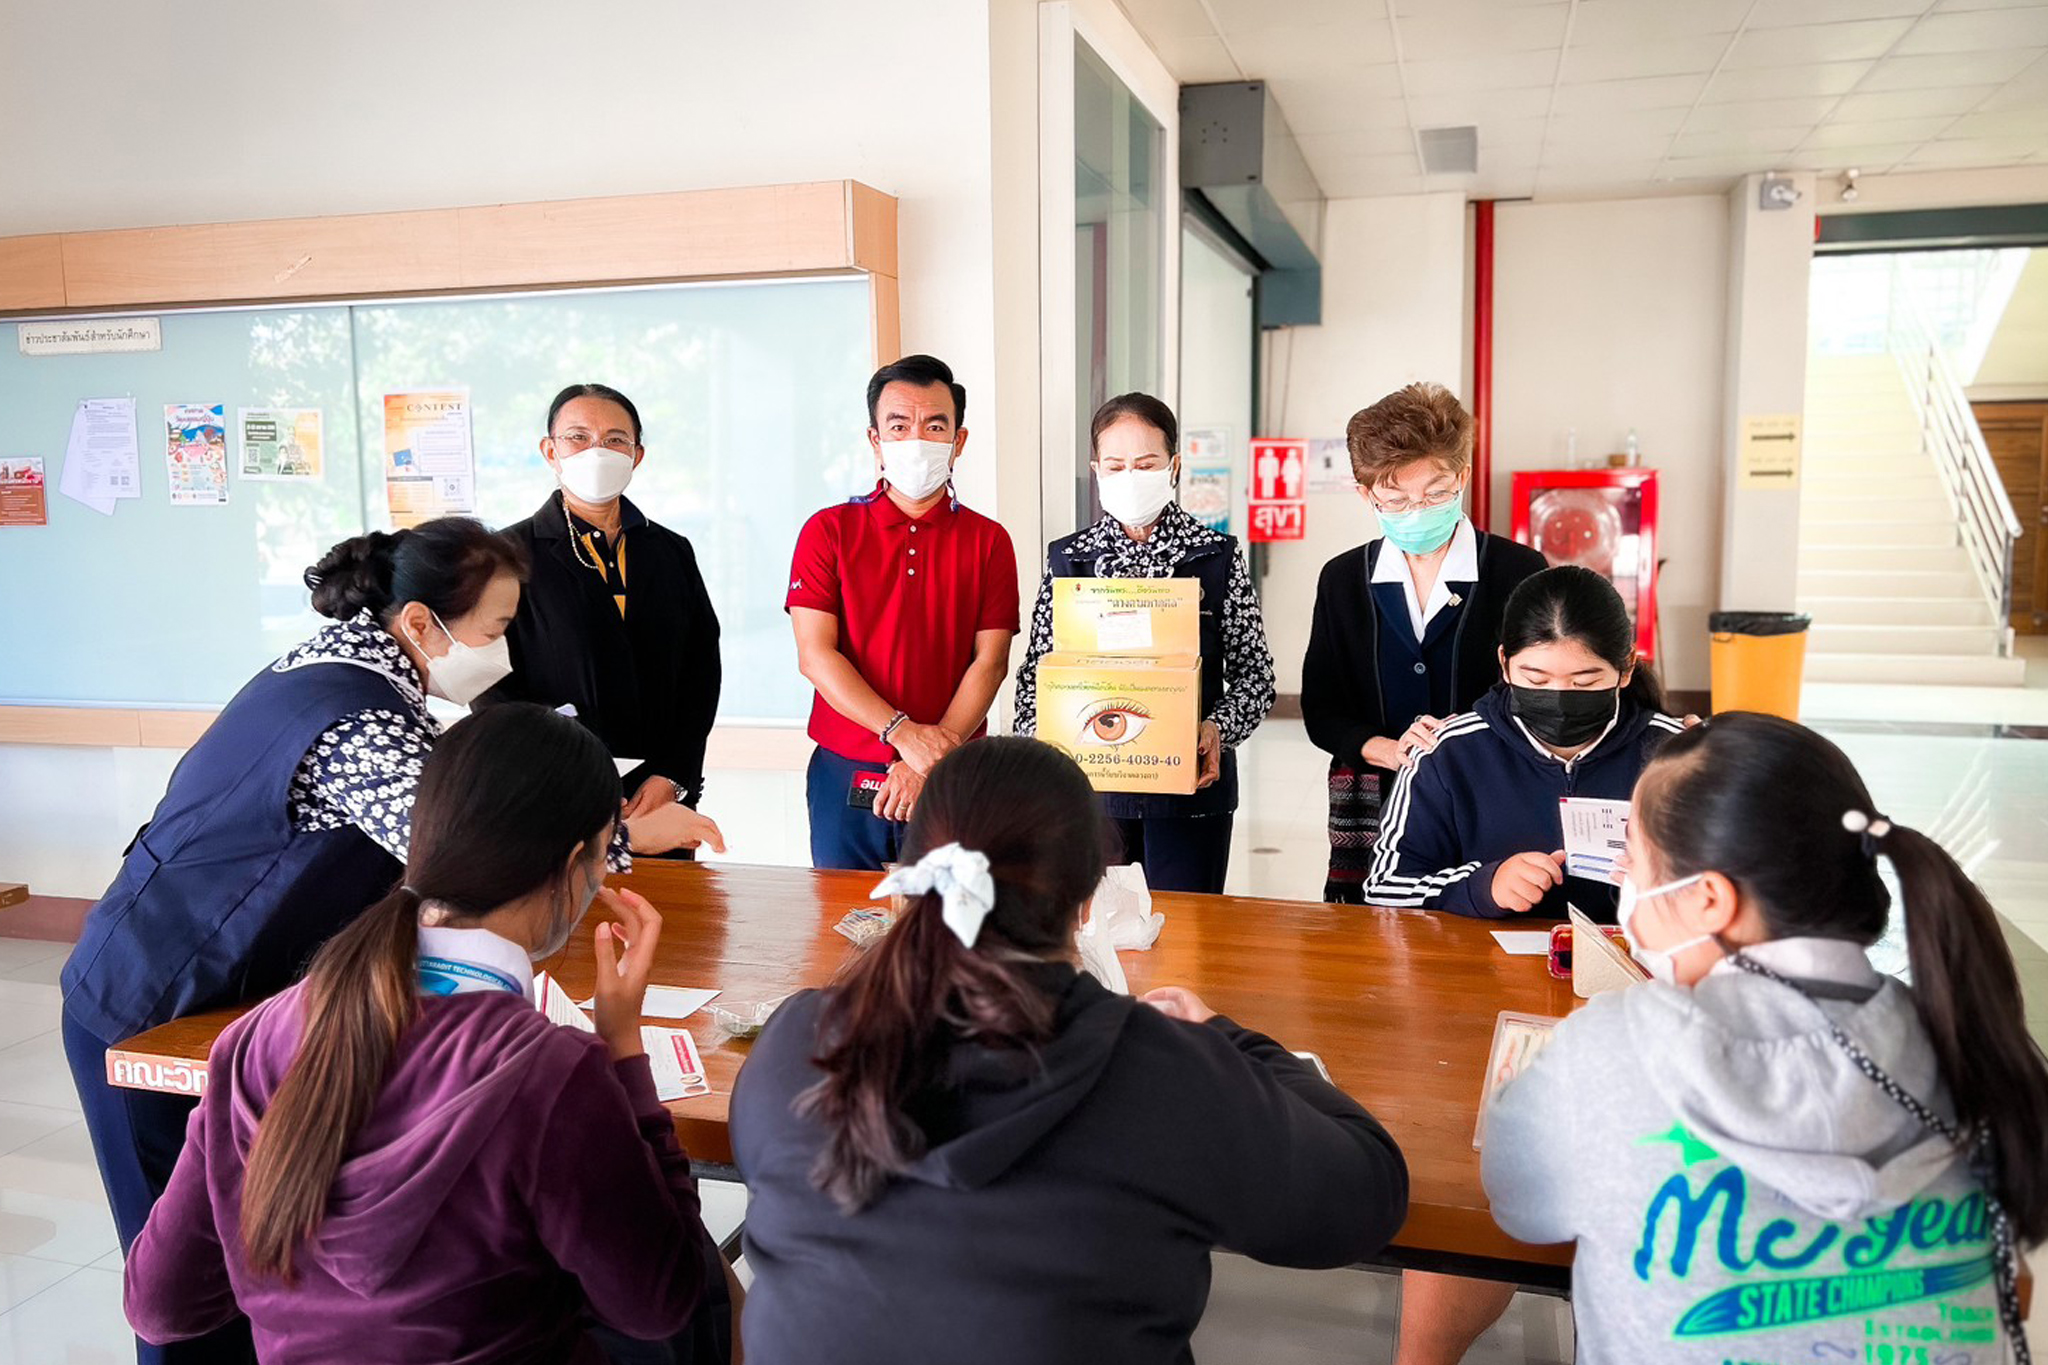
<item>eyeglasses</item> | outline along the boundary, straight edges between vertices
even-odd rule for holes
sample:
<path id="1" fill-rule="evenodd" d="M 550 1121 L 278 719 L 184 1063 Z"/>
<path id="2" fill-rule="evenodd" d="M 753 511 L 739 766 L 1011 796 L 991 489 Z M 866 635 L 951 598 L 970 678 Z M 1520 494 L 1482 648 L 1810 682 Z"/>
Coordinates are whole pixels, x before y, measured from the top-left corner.
<path id="1" fill-rule="evenodd" d="M 1462 487 L 1427 494 L 1418 499 L 1404 497 L 1384 501 L 1374 493 L 1368 492 L 1371 503 L 1377 512 L 1389 515 L 1400 515 L 1419 510 L 1432 510 L 1456 501 L 1462 494 Z"/>
<path id="2" fill-rule="evenodd" d="M 572 430 L 552 434 L 550 439 L 562 443 L 572 455 L 600 445 L 606 450 L 629 455 L 636 449 L 636 442 L 624 432 L 615 432 L 608 435 L 601 441 L 589 432 Z"/>

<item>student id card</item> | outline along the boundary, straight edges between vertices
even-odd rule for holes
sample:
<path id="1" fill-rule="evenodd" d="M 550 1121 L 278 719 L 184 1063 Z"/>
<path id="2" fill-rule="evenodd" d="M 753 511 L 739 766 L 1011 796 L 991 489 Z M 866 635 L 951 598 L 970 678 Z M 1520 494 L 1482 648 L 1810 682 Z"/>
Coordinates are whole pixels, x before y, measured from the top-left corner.
<path id="1" fill-rule="evenodd" d="M 1559 802 L 1567 873 L 1571 876 L 1618 885 L 1622 879 L 1619 864 L 1625 850 L 1630 803 L 1626 800 L 1562 797 Z"/>

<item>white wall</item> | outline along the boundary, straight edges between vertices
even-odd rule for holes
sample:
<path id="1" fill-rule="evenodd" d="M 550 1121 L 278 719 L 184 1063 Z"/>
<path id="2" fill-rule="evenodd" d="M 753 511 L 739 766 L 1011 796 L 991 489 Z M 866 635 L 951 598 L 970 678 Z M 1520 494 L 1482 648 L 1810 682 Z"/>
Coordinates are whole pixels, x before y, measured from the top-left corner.
<path id="1" fill-rule="evenodd" d="M 1707 687 L 1706 614 L 1714 605 L 1719 567 L 1724 320 L 1727 298 L 1727 199 L 1717 195 L 1592 202 L 1502 204 L 1496 211 L 1495 304 L 1494 518 L 1490 529 L 1506 534 L 1511 524 L 1510 483 L 1513 470 L 1565 467 L 1565 432 L 1575 427 L 1582 460 L 1622 449 L 1630 426 L 1640 435 L 1644 464 L 1660 471 L 1661 664 L 1666 685 L 1688 690 Z"/>
<path id="2" fill-rule="evenodd" d="M 1350 416 L 1387 393 L 1415 380 L 1435 380 L 1456 388 L 1461 370 L 1465 211 L 1462 193 L 1332 201 L 1327 207 L 1323 235 L 1323 324 L 1270 334 L 1264 361 L 1266 435 L 1341 439 Z M 1272 545 L 1260 592 L 1281 693 L 1298 693 L 1318 574 L 1329 558 L 1378 534 L 1372 516 L 1355 491 L 1309 496 L 1305 540 Z"/>

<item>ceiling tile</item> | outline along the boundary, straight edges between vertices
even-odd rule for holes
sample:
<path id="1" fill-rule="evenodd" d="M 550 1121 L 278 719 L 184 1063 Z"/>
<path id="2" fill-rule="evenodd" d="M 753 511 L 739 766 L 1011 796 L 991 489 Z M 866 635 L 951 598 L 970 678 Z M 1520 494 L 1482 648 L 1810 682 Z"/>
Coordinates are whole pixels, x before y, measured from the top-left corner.
<path id="1" fill-rule="evenodd" d="M 1390 104 L 1401 106 L 1405 113 L 1398 70 L 1391 64 L 1363 69 L 1351 78 L 1299 78 L 1273 81 L 1270 88 L 1294 133 L 1341 131 L 1360 125 L 1358 119 Z"/>
<path id="2" fill-rule="evenodd" d="M 1685 125 L 1686 130 L 1708 132 L 1739 128 L 1780 127 L 1802 124 L 1810 126 L 1826 117 L 1839 101 L 1831 97 L 1808 97 L 1804 98 L 1759 100 L 1709 105 L 1703 104 L 1692 112 Z"/>
<path id="3" fill-rule="evenodd" d="M 1904 89 L 1927 89 L 1959 84 L 1980 84 L 2007 80 L 2017 75 L 2042 55 L 2041 50 L 2015 49 L 1996 53 L 1944 54 L 1890 57 L 1878 63 L 1861 84 L 1858 93 Z"/>
<path id="4" fill-rule="evenodd" d="M 2008 8 L 2029 8 L 2038 6 L 2041 0 L 1938 0 L 1932 9 L 1936 12 L 1969 11 Z"/>
<path id="5" fill-rule="evenodd" d="M 1272 28 L 1225 34 L 1225 42 L 1248 79 L 1276 80 L 1289 77 L 1344 77 L 1362 68 L 1393 62 L 1395 56 L 1390 26 L 1382 19 L 1306 28 Z"/>
<path id="6" fill-rule="evenodd" d="M 1574 83 L 1711 72 L 1727 47 L 1728 39 L 1719 35 L 1708 34 L 1642 40 L 1631 43 L 1607 45 L 1582 45 L 1575 37 L 1568 51 L 1563 76 Z"/>
<path id="7" fill-rule="evenodd" d="M 1669 152 L 1672 139 L 1664 134 L 1633 134 L 1600 141 L 1553 141 L 1545 143 L 1541 163 L 1544 168 L 1607 165 L 1617 166 L 1638 161 L 1653 163 Z"/>
<path id="8" fill-rule="evenodd" d="M 1537 179 L 1534 171 L 1489 175 L 1483 172 L 1472 180 L 1467 192 L 1472 199 L 1504 200 L 1532 198 L 1536 191 Z"/>
<path id="9" fill-rule="evenodd" d="M 1810 146 L 1783 156 L 1782 167 L 1788 169 L 1839 171 L 1854 167 L 1867 174 L 1881 173 L 1911 154 L 1922 144 L 1917 142 L 1835 147 Z"/>
<path id="10" fill-rule="evenodd" d="M 1852 94 L 1842 99 L 1831 116 L 1834 121 L 1864 121 L 1944 115 L 1954 116 L 1972 110 L 1998 87 L 1992 86 L 1968 86 L 1920 90 L 1905 90 Z"/>
<path id="11" fill-rule="evenodd" d="M 1495 54 L 1458 60 L 1410 62 L 1404 64 L 1408 92 L 1411 96 L 1456 93 L 1473 90 L 1490 90 L 1547 86 L 1553 81 L 1556 68 L 1555 53 L 1531 52 L 1526 53 Z"/>
<path id="12" fill-rule="evenodd" d="M 1500 12 L 1529 5 L 1557 4 L 1558 0 L 1395 0 L 1394 12 L 1401 21 L 1413 17 L 1437 18 L 1444 17 L 1460 18 L 1477 23 L 1486 22 Z M 1381 0 L 1357 0 L 1379 8 Z"/>
<path id="13" fill-rule="evenodd" d="M 1657 108 L 1689 108 L 1699 96 L 1707 78 L 1700 73 L 1584 83 L 1568 83 L 1558 87 L 1556 112 L 1560 114 L 1594 113 Z"/>
<path id="14" fill-rule="evenodd" d="M 1760 0 L 1748 21 L 1747 28 L 1760 29 L 1898 17 L 1917 18 L 1927 9 L 1926 0 Z"/>
<path id="15" fill-rule="evenodd" d="M 1813 130 L 1803 144 L 1803 148 L 1832 148 L 1881 145 L 1894 143 L 1917 144 L 1937 136 L 1952 124 L 1953 120 L 1944 116 L 1860 122 L 1831 122 Z"/>
<path id="16" fill-rule="evenodd" d="M 1607 114 L 1555 115 L 1548 123 L 1549 140 L 1565 140 L 1597 143 L 1602 136 L 1611 135 L 1643 136 L 1657 134 L 1668 136 L 1677 132 L 1685 125 L 1687 111 L 1680 107 L 1652 110 L 1624 111 Z"/>
<path id="17" fill-rule="evenodd" d="M 1672 146 L 1672 159 L 1749 154 L 1764 156 L 1790 152 L 1809 130 L 1801 125 L 1786 127 L 1733 129 L 1709 132 L 1684 132 L 1675 139 Z"/>
<path id="18" fill-rule="evenodd" d="M 1956 119 L 1943 135 L 1949 137 L 2007 137 L 2032 138 L 2048 148 L 2048 106 L 2035 108 L 1971 113 Z"/>
<path id="19" fill-rule="evenodd" d="M 1541 162 L 1539 147 L 1535 144 L 1500 146 L 1490 144 L 1482 131 L 1479 149 L 1479 172 L 1482 176 L 1494 173 L 1518 173 L 1533 172 Z"/>
<path id="20" fill-rule="evenodd" d="M 1350 185 L 1367 184 L 1404 187 L 1399 189 L 1345 190 L 1346 194 L 1366 192 L 1374 193 L 1407 192 L 1419 186 L 1422 176 L 1418 157 L 1412 151 L 1406 154 L 1390 155 L 1307 157 L 1309 163 L 1327 194 L 1336 195 L 1335 183 Z"/>
<path id="21" fill-rule="evenodd" d="M 1401 128 L 1298 135 L 1297 140 L 1305 156 L 1312 161 L 1322 159 L 1337 160 L 1381 156 L 1406 156 L 1412 161 L 1416 154 L 1415 135 L 1413 129 Z"/>
<path id="22" fill-rule="evenodd" d="M 1480 25 L 1461 15 L 1427 15 L 1398 19 L 1397 33 L 1404 61 L 1443 60 L 1490 53 L 1547 50 L 1554 52 L 1563 41 L 1568 4 L 1543 4 L 1501 9 Z"/>
<path id="23" fill-rule="evenodd" d="M 1371 198 L 1422 193 L 1424 178 L 1418 173 L 1405 176 L 1394 176 L 1340 166 L 1327 168 L 1316 168 L 1317 180 L 1327 197 L 1332 199 Z"/>
<path id="24" fill-rule="evenodd" d="M 1180 84 L 1198 84 L 1241 80 L 1241 74 L 1222 40 L 1212 36 L 1154 39 L 1151 44 L 1159 57 Z"/>
<path id="25" fill-rule="evenodd" d="M 1483 129 L 1490 124 L 1504 125 L 1532 119 L 1540 120 L 1550 113 L 1551 91 L 1546 87 L 1532 87 L 1522 89 L 1414 96 L 1409 102 L 1414 122 L 1419 126 L 1450 126 L 1464 123 L 1479 124 Z"/>
<path id="26" fill-rule="evenodd" d="M 1929 142 L 1918 149 L 1908 160 L 1908 165 L 2011 165 L 2023 163 L 2040 150 L 2040 143 L 2032 140 L 2000 139 L 1960 139 Z"/>
<path id="27" fill-rule="evenodd" d="M 1672 158 L 1664 163 L 1660 176 L 1668 180 L 1732 177 L 1783 169 L 1773 154 L 1724 154 L 1711 156 Z"/>
<path id="28" fill-rule="evenodd" d="M 1910 55 L 1986 51 L 1994 51 L 2009 47 L 2037 47 L 2048 43 L 2048 5 L 2023 8 L 1935 14 L 1923 19 L 1899 45 L 1899 52 Z"/>
<path id="29" fill-rule="evenodd" d="M 2014 76 L 2000 89 L 1983 101 L 1982 110 L 1986 112 L 2019 108 L 2037 107 L 2048 103 L 2048 55 L 2043 55 Z"/>
<path id="30" fill-rule="evenodd" d="M 1847 94 L 1873 69 L 1871 61 L 1850 61 L 1797 66 L 1779 66 L 1719 71 L 1707 88 L 1702 102 L 1712 104 L 1742 100 Z"/>
<path id="31" fill-rule="evenodd" d="M 1136 28 L 1156 46 L 1160 40 L 1212 36 L 1216 32 L 1200 0 L 1117 0 Z"/>
<path id="32" fill-rule="evenodd" d="M 1736 40 L 1726 65 L 1731 69 L 1806 65 L 1880 57 L 1913 26 L 1910 20 L 1891 19 L 1801 26 L 1745 32 Z"/>
<path id="33" fill-rule="evenodd" d="M 1731 34 L 1739 28 L 1752 0 L 1692 0 L 1688 3 L 1650 3 L 1646 0 L 1580 0 L 1572 24 L 1572 44 L 1619 45 L 1663 38 L 1701 34 Z"/>
<path id="34" fill-rule="evenodd" d="M 1353 21 L 1363 14 L 1385 15 L 1383 7 L 1376 3 L 1364 3 L 1360 0 L 1206 0 L 1206 4 L 1226 38 L 1240 32 L 1284 27 L 1297 28 Z"/>

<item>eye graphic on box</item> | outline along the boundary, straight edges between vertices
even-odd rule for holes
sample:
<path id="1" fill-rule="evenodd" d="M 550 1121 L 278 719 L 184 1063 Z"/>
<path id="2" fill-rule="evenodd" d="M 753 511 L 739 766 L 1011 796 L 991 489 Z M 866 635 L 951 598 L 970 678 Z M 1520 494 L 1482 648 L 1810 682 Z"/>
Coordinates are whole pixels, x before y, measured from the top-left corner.
<path id="1" fill-rule="evenodd" d="M 1150 711 L 1140 703 L 1122 698 L 1109 698 L 1093 702 L 1084 709 L 1080 718 L 1079 740 L 1083 745 L 1114 746 L 1130 743 L 1141 736 L 1151 721 Z"/>

